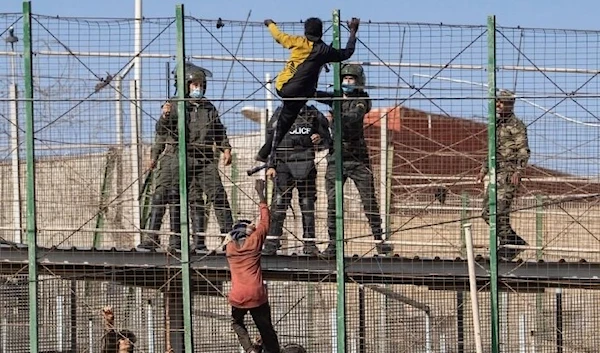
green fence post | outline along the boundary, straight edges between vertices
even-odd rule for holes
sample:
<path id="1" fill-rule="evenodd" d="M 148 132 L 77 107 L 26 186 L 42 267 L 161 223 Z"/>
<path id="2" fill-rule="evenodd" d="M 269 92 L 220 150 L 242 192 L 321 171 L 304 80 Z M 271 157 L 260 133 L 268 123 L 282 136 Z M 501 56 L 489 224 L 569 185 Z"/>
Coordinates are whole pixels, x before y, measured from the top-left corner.
<path id="1" fill-rule="evenodd" d="M 467 257 L 466 250 L 466 238 L 465 240 L 466 235 L 464 226 L 468 221 L 469 213 L 468 215 L 469 199 L 469 195 L 466 191 L 461 194 L 461 228 L 460 232 L 461 240 L 461 245 L 460 254 L 463 259 Z"/>
<path id="2" fill-rule="evenodd" d="M 496 113 L 495 108 L 496 86 L 496 27 L 495 16 L 488 16 L 487 26 L 488 52 L 488 63 L 487 67 L 488 73 L 488 148 L 489 183 L 488 187 L 489 197 L 489 220 L 490 228 L 489 232 L 490 262 L 490 281 L 491 321 L 491 344 L 492 353 L 499 353 L 499 325 L 499 301 L 498 278 L 497 247 L 497 229 L 496 220 L 497 216 L 496 171 Z"/>
<path id="3" fill-rule="evenodd" d="M 32 23 L 31 2 L 27 1 L 23 3 L 24 33 L 24 54 L 25 104 L 26 126 L 26 215 L 28 254 L 28 276 L 29 310 L 29 351 L 35 353 L 39 352 L 38 337 L 38 283 L 37 260 L 37 226 L 36 222 L 35 185 L 35 160 L 34 129 L 33 81 L 32 42 Z"/>
<path id="4" fill-rule="evenodd" d="M 184 18 L 184 4 L 176 5 L 177 50 L 176 60 L 177 62 L 177 83 L 178 101 L 177 105 L 178 117 L 179 178 L 180 200 L 180 215 L 181 223 L 180 227 L 181 239 L 181 252 L 183 316 L 184 326 L 184 342 L 185 352 L 193 352 L 193 334 L 191 308 L 191 283 L 189 235 L 188 208 L 187 179 L 186 146 L 186 121 L 185 96 L 186 89 L 185 70 L 184 66 L 185 60 L 185 41 Z"/>
<path id="5" fill-rule="evenodd" d="M 541 260 L 543 256 L 543 252 L 542 248 L 543 244 L 543 218 L 544 214 L 543 205 L 543 199 L 542 195 L 536 195 L 536 260 Z M 536 341 L 539 342 L 537 338 L 538 334 L 545 331 L 545 321 L 543 313 L 543 291 L 536 293 Z"/>
<path id="6" fill-rule="evenodd" d="M 337 333 L 337 353 L 346 353 L 345 303 L 345 277 L 344 242 L 343 189 L 342 136 L 341 102 L 336 99 L 333 103 L 333 111 L 335 132 L 334 141 L 334 157 L 337 162 L 335 166 L 336 217 L 336 270 L 337 292 L 336 331 Z M 337 49 L 341 48 L 340 29 L 340 10 L 333 10 L 333 46 Z M 340 63 L 333 63 L 334 89 L 334 96 L 338 98 L 342 96 L 341 91 Z"/>

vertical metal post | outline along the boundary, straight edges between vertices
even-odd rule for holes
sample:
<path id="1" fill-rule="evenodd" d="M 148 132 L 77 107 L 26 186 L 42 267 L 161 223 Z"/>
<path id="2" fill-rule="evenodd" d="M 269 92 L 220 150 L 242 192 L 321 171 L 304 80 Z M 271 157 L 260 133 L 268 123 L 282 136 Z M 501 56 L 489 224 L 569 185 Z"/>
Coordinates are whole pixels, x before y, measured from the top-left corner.
<path id="1" fill-rule="evenodd" d="M 335 128 L 334 145 L 335 170 L 336 216 L 336 265 L 337 297 L 337 352 L 342 353 L 346 352 L 345 305 L 345 274 L 344 251 L 344 227 L 343 204 L 343 183 L 342 138 L 341 102 L 337 99 L 333 102 L 333 112 Z M 340 10 L 333 10 L 333 46 L 338 49 L 341 47 L 340 28 Z M 334 96 L 338 98 L 342 96 L 341 91 L 340 63 L 333 63 L 334 89 Z"/>
<path id="2" fill-rule="evenodd" d="M 143 0 L 134 0 L 134 15 L 135 19 L 134 26 L 134 52 L 136 56 L 133 59 L 134 81 L 136 86 L 135 105 L 136 112 L 135 116 L 137 129 L 137 140 L 138 144 L 135 144 L 137 152 L 138 173 L 134 174 L 134 177 L 139 179 L 139 165 L 141 161 L 139 157 L 142 140 L 142 117 L 143 113 L 142 90 L 142 59 L 141 55 L 143 38 L 143 9 L 142 4 Z M 140 185 L 138 183 L 137 188 L 134 188 L 135 192 L 139 192 Z M 139 201 L 138 203 L 138 210 L 139 208 Z"/>
<path id="3" fill-rule="evenodd" d="M 148 343 L 147 345 L 148 349 L 148 353 L 155 353 L 155 344 L 154 311 L 152 303 L 149 299 L 146 306 L 147 322 L 147 337 Z"/>
<path id="4" fill-rule="evenodd" d="M 117 155 L 116 174 L 116 195 L 122 195 L 123 191 L 123 124 L 123 104 L 122 81 L 123 79 L 121 75 L 117 75 L 114 80 L 115 96 L 115 113 L 116 139 L 115 139 Z M 119 201 L 116 206 L 116 213 L 115 222 L 120 225 L 122 221 L 123 209 Z"/>
<path id="5" fill-rule="evenodd" d="M 388 177 L 388 154 L 387 150 L 388 144 L 388 111 L 384 110 L 381 115 L 380 130 L 380 203 L 380 213 L 381 219 L 386 221 L 384 224 L 385 228 L 383 229 L 384 233 L 382 239 L 384 240 L 388 239 L 390 229 L 387 220 L 388 220 L 389 208 L 387 186 L 389 178 Z M 387 352 L 388 342 L 387 317 L 388 303 L 387 296 L 382 296 L 380 303 L 380 323 L 381 327 L 379 331 L 379 341 L 381 353 Z"/>
<path id="6" fill-rule="evenodd" d="M 14 54 L 11 58 L 12 73 L 13 81 L 10 86 L 10 99 L 12 100 L 10 103 L 10 129 L 11 173 L 11 177 L 13 189 L 13 200 L 12 204 L 13 220 L 14 229 L 13 230 L 13 241 L 16 243 L 22 243 L 21 222 L 20 170 L 19 143 L 19 131 L 18 108 L 18 91 L 16 83 L 14 83 Z"/>
<path id="7" fill-rule="evenodd" d="M 236 222 L 238 217 L 239 209 L 239 160 L 238 156 L 235 152 L 232 153 L 231 174 L 232 189 L 231 192 L 231 209 L 234 222 Z"/>
<path id="8" fill-rule="evenodd" d="M 8 337 L 8 332 L 7 334 L 8 328 L 8 320 L 6 316 L 7 315 L 3 315 L 1 319 L 0 332 L 0 343 L 1 341 L 0 348 L 2 349 L 2 353 L 8 353 L 8 348 L 7 350 L 8 345 L 7 341 Z"/>
<path id="9" fill-rule="evenodd" d="M 63 351 L 64 326 L 64 313 L 63 309 L 64 297 L 60 295 L 56 297 L 56 330 L 57 348 L 59 352 Z"/>
<path id="10" fill-rule="evenodd" d="M 499 293 L 499 317 L 500 339 L 499 343 L 500 345 L 500 352 L 505 353 L 509 352 L 509 328 L 508 324 L 509 320 L 509 301 L 508 292 L 505 290 L 501 290 Z"/>
<path id="11" fill-rule="evenodd" d="M 394 145 L 390 143 L 387 146 L 387 154 L 388 158 L 387 163 L 386 188 L 386 217 L 384 218 L 385 222 L 385 234 L 387 234 L 386 238 L 387 240 L 391 236 L 392 228 L 391 220 L 392 218 L 391 214 L 392 200 L 392 178 L 393 174 L 394 154 Z"/>
<path id="12" fill-rule="evenodd" d="M 140 151 L 140 127 L 138 123 L 139 118 L 138 117 L 139 112 L 138 107 L 139 102 L 138 97 L 138 82 L 134 80 L 130 82 L 130 98 L 131 102 L 130 107 L 130 123 L 131 157 L 132 179 L 131 189 L 133 193 L 132 198 L 132 217 L 134 229 L 136 230 L 134 242 L 136 246 L 140 243 L 141 239 L 139 231 L 141 229 L 140 206 L 139 198 L 140 186 L 140 157 L 139 159 Z"/>
<path id="13" fill-rule="evenodd" d="M 272 95 L 273 86 L 271 81 L 271 77 L 270 73 L 265 73 L 265 79 L 266 85 L 265 83 L 266 92 L 265 90 L 266 104 L 266 109 L 271 115 L 274 111 L 273 102 L 273 93 Z M 270 117 L 267 114 L 267 120 L 261 124 L 261 139 L 260 144 L 264 144 L 266 140 L 266 125 Z"/>
<path id="14" fill-rule="evenodd" d="M 359 318 L 358 331 L 359 335 L 358 340 L 359 341 L 358 350 L 359 353 L 366 353 L 366 315 L 365 296 L 365 292 L 364 288 L 361 284 L 358 288 L 359 292 L 358 294 L 359 306 Z"/>
<path id="15" fill-rule="evenodd" d="M 93 329 L 93 322 L 91 318 L 88 321 L 88 351 L 89 353 L 93 353 L 94 351 Z"/>
<path id="16" fill-rule="evenodd" d="M 472 314 L 473 326 L 473 331 L 475 342 L 476 353 L 483 353 L 483 349 L 481 331 L 480 325 L 481 325 L 479 313 L 478 288 L 477 283 L 475 263 L 473 249 L 473 245 L 471 229 L 471 224 L 465 224 L 465 237 L 467 245 L 467 249 L 468 267 Z"/>
<path id="17" fill-rule="evenodd" d="M 489 197 L 489 221 L 490 225 L 489 234 L 490 262 L 490 282 L 491 322 L 491 349 L 492 353 L 499 353 L 499 301 L 498 278 L 497 247 L 497 229 L 496 220 L 497 216 L 496 171 L 496 112 L 495 108 L 496 86 L 496 25 L 495 16 L 488 16 L 487 26 L 488 52 L 488 149 L 489 183 L 488 187 Z"/>
<path id="18" fill-rule="evenodd" d="M 464 346 L 464 292 L 458 290 L 456 294 L 457 302 L 457 353 L 465 353 Z M 466 254 L 466 249 L 465 252 Z"/>
<path id="19" fill-rule="evenodd" d="M 543 199 L 542 195 L 536 195 L 536 260 L 541 260 L 543 256 L 543 252 L 542 248 L 543 244 Z M 537 334 L 545 331 L 545 321 L 543 311 L 543 290 L 536 294 L 536 334 L 533 340 L 538 341 L 537 337 L 539 337 Z"/>
<path id="20" fill-rule="evenodd" d="M 466 252 L 465 225 L 468 221 L 469 213 L 468 214 L 469 200 L 469 195 L 466 191 L 461 194 L 461 247 L 460 252 L 463 259 L 467 256 Z"/>
<path id="21" fill-rule="evenodd" d="M 556 288 L 556 306 L 555 310 L 556 314 L 556 353 L 563 353 L 563 307 L 562 288 Z"/>
<path id="22" fill-rule="evenodd" d="M 70 346 L 71 352 L 77 352 L 77 346 L 78 342 L 77 337 L 77 317 L 78 319 L 77 310 L 77 280 L 71 280 L 70 301 L 70 329 L 71 333 Z"/>
<path id="23" fill-rule="evenodd" d="M 380 197 L 380 212 L 382 220 L 387 220 L 388 207 L 387 178 L 388 157 L 387 153 L 388 141 L 388 114 L 387 110 L 384 110 L 381 115 L 380 128 Z M 385 241 L 389 235 L 386 221 L 383 238 Z"/>
<path id="24" fill-rule="evenodd" d="M 185 98 L 186 86 L 184 61 L 185 59 L 185 39 L 184 16 L 184 4 L 176 5 L 177 50 L 177 85 L 178 101 L 177 105 L 178 113 L 179 181 L 180 195 L 181 243 L 182 292 L 183 310 L 184 332 L 184 342 L 185 352 L 189 353 L 193 352 L 193 345 L 191 305 L 191 285 L 190 268 L 188 206 L 187 181 L 187 172 L 186 149 L 187 145 L 186 136 L 186 119 Z"/>
<path id="25" fill-rule="evenodd" d="M 9 98 L 11 99 L 10 106 L 10 140 L 11 162 L 11 175 L 13 190 L 13 199 L 12 208 L 14 229 L 13 230 L 13 241 L 16 243 L 22 243 L 22 226 L 21 201 L 20 168 L 19 128 L 18 107 L 18 87 L 16 83 L 16 60 L 15 45 L 18 41 L 18 37 L 14 36 L 14 28 L 11 26 L 8 30 L 9 34 L 4 40 L 11 45 L 10 68 L 10 75 Z"/>
<path id="26" fill-rule="evenodd" d="M 36 222 L 35 185 L 35 155 L 34 132 L 33 77 L 32 46 L 32 24 L 31 1 L 23 1 L 24 50 L 23 54 L 24 60 L 25 96 L 26 132 L 26 182 L 27 186 L 26 191 L 26 227 L 28 251 L 29 326 L 29 351 L 35 353 L 39 351 L 38 332 L 38 283 L 37 260 L 37 226 Z"/>

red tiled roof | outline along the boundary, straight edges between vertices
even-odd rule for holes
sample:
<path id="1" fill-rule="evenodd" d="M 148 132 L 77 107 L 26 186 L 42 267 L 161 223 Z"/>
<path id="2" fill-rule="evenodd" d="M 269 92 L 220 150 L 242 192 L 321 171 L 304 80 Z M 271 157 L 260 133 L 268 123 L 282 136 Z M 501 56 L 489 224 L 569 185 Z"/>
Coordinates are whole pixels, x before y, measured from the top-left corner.
<path id="1" fill-rule="evenodd" d="M 376 169 L 379 164 L 381 117 L 387 110 L 388 124 L 388 138 L 394 150 L 393 167 L 394 185 L 413 185 L 412 193 L 416 184 L 424 185 L 423 193 L 435 189 L 440 185 L 444 185 L 453 192 L 458 193 L 464 191 L 481 192 L 482 185 L 475 184 L 474 180 L 480 169 L 487 152 L 487 125 L 467 119 L 440 115 L 403 107 L 388 110 L 374 109 L 365 117 L 365 133 L 370 150 L 371 158 Z M 522 193 L 528 194 L 559 195 L 600 193 L 600 184 L 589 182 L 577 182 L 573 176 L 550 169 L 529 165 L 524 173 Z M 394 188 L 400 191 L 404 188 Z"/>

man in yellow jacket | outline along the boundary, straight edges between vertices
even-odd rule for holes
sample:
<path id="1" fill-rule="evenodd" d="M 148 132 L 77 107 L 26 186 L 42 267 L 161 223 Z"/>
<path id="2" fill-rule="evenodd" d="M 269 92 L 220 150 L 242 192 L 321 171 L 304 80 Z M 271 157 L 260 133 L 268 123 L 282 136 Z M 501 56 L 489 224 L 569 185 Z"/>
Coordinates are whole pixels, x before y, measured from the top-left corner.
<path id="1" fill-rule="evenodd" d="M 317 18 L 310 18 L 305 21 L 304 36 L 291 35 L 280 31 L 275 22 L 270 19 L 264 21 L 275 41 L 291 51 L 290 56 L 286 63 L 284 69 L 277 75 L 276 86 L 277 94 L 284 100 L 282 110 L 274 133 L 261 148 L 256 156 L 256 160 L 272 164 L 275 150 L 291 127 L 303 106 L 306 104 L 307 100 L 315 95 L 319 75 L 322 67 L 328 63 L 344 61 L 351 57 L 355 50 L 356 34 L 361 20 L 354 18 L 347 23 L 351 32 L 345 49 L 336 49 L 322 41 L 323 27 L 322 21 Z"/>

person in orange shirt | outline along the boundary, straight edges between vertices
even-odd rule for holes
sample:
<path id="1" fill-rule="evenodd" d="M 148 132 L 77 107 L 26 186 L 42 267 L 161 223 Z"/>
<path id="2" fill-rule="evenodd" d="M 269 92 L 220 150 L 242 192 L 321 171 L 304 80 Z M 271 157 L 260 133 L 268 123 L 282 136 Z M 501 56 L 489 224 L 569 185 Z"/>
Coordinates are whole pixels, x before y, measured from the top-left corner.
<path id="1" fill-rule="evenodd" d="M 245 316 L 249 310 L 262 338 L 263 348 L 264 353 L 280 353 L 280 348 L 278 338 L 272 323 L 271 314 L 267 291 L 263 281 L 261 266 L 261 251 L 267 235 L 270 223 L 270 215 L 266 200 L 264 180 L 256 180 L 255 189 L 259 197 L 260 220 L 257 226 L 249 220 L 239 220 L 229 235 L 230 239 L 226 246 L 226 255 L 231 274 L 231 289 L 227 298 L 232 308 L 232 328 L 237 335 L 240 343 L 246 352 L 256 352 L 244 323 Z"/>

